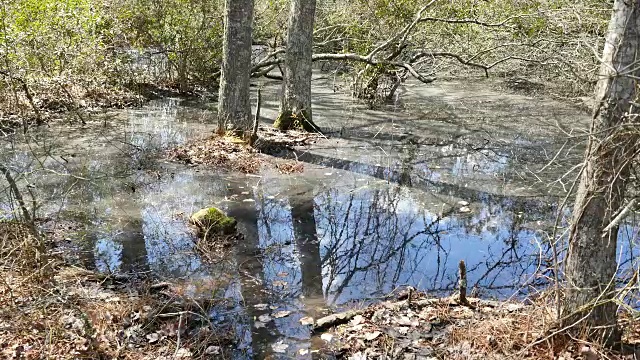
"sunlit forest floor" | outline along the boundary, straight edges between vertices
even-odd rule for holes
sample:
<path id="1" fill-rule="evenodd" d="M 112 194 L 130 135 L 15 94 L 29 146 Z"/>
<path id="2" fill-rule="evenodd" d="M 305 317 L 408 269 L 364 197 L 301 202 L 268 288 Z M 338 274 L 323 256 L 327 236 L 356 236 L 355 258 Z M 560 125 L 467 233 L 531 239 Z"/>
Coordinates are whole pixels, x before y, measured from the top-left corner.
<path id="1" fill-rule="evenodd" d="M 568 337 L 557 326 L 553 301 L 547 298 L 552 295 L 550 291 L 528 301 L 508 301 L 504 302 L 470 299 L 466 305 L 459 304 L 457 297 L 431 298 L 424 294 L 403 294 L 400 300 L 391 300 L 346 313 L 346 318 L 338 315 L 340 325 L 323 331 L 321 338 L 329 342 L 334 352 L 350 359 L 507 359 L 637 359 L 640 354 L 633 344 L 640 345 L 640 326 L 637 313 L 625 312 L 621 314 L 620 325 L 624 330 L 624 346 L 615 351 Z M 330 322 L 337 318 L 334 314 Z"/>

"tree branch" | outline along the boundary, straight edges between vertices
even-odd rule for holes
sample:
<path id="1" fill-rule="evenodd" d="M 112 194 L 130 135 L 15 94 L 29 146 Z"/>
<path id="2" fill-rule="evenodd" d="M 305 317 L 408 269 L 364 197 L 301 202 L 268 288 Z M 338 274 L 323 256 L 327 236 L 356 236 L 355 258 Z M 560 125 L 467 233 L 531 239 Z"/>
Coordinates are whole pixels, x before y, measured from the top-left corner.
<path id="1" fill-rule="evenodd" d="M 515 15 L 507 18 L 500 22 L 496 23 L 489 23 L 485 22 L 475 19 L 452 19 L 429 17 L 424 17 L 419 19 L 419 22 L 425 22 L 429 21 L 434 22 L 442 22 L 452 24 L 473 24 L 482 26 L 487 27 L 499 27 L 504 25 L 508 22 L 514 19 L 518 18 L 532 16 L 529 14 L 518 14 L 520 15 Z"/>

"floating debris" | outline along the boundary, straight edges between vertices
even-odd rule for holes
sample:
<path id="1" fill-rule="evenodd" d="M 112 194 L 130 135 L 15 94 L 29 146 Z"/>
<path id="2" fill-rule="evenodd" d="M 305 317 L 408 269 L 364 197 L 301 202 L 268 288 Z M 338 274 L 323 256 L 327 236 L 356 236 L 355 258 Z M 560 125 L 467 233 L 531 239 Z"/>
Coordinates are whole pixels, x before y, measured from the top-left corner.
<path id="1" fill-rule="evenodd" d="M 289 346 L 289 345 L 284 343 L 281 341 L 271 345 L 274 352 L 279 353 L 285 353 Z"/>
<path id="2" fill-rule="evenodd" d="M 299 321 L 301 325 L 313 325 L 314 323 L 314 318 L 312 317 L 301 317 Z"/>
<path id="3" fill-rule="evenodd" d="M 280 318 L 286 317 L 290 315 L 291 313 L 291 311 L 287 311 L 283 310 L 281 311 L 279 311 L 273 314 L 273 317 L 277 319 Z"/>

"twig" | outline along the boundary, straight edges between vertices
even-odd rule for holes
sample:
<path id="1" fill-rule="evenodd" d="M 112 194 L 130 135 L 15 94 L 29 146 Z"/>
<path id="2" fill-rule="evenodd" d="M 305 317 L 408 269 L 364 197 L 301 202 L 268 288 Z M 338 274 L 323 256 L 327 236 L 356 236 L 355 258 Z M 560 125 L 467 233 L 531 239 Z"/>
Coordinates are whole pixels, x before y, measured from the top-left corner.
<path id="1" fill-rule="evenodd" d="M 181 338 L 181 330 L 182 326 L 183 312 L 181 312 L 179 318 L 179 322 L 177 331 L 177 335 L 176 348 L 174 355 L 175 358 L 180 348 Z"/>
<path id="2" fill-rule="evenodd" d="M 607 236 L 609 231 L 614 227 L 618 226 L 621 221 L 625 218 L 628 213 L 634 206 L 636 202 L 637 198 L 632 198 L 629 202 L 620 212 L 602 231 L 602 237 L 603 237 Z"/>
<path id="3" fill-rule="evenodd" d="M 249 139 L 249 145 L 252 146 L 254 145 L 258 137 L 257 133 L 259 124 L 261 108 L 261 87 L 258 87 L 257 92 L 257 98 L 256 111 L 254 119 L 253 127 L 252 132 Z"/>
<path id="4" fill-rule="evenodd" d="M 462 304 L 468 304 L 468 301 L 466 297 L 467 289 L 467 279 L 466 268 L 464 260 L 460 260 L 459 265 L 459 303 Z"/>

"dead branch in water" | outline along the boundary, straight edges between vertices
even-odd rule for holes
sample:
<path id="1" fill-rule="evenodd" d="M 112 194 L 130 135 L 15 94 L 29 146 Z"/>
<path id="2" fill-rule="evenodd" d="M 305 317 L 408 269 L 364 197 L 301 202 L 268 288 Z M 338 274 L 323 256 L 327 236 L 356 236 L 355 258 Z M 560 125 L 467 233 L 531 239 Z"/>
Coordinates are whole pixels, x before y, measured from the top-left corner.
<path id="1" fill-rule="evenodd" d="M 4 165 L 0 164 L 0 172 L 2 173 L 9 184 L 9 186 L 20 208 L 25 221 L 27 223 L 33 226 L 33 219 L 27 207 L 15 180 L 8 169 Z"/>
<path id="2" fill-rule="evenodd" d="M 465 263 L 462 259 L 459 263 L 459 302 L 462 304 L 467 304 L 468 302 L 466 295 L 467 291 L 467 280 L 466 267 Z"/>

